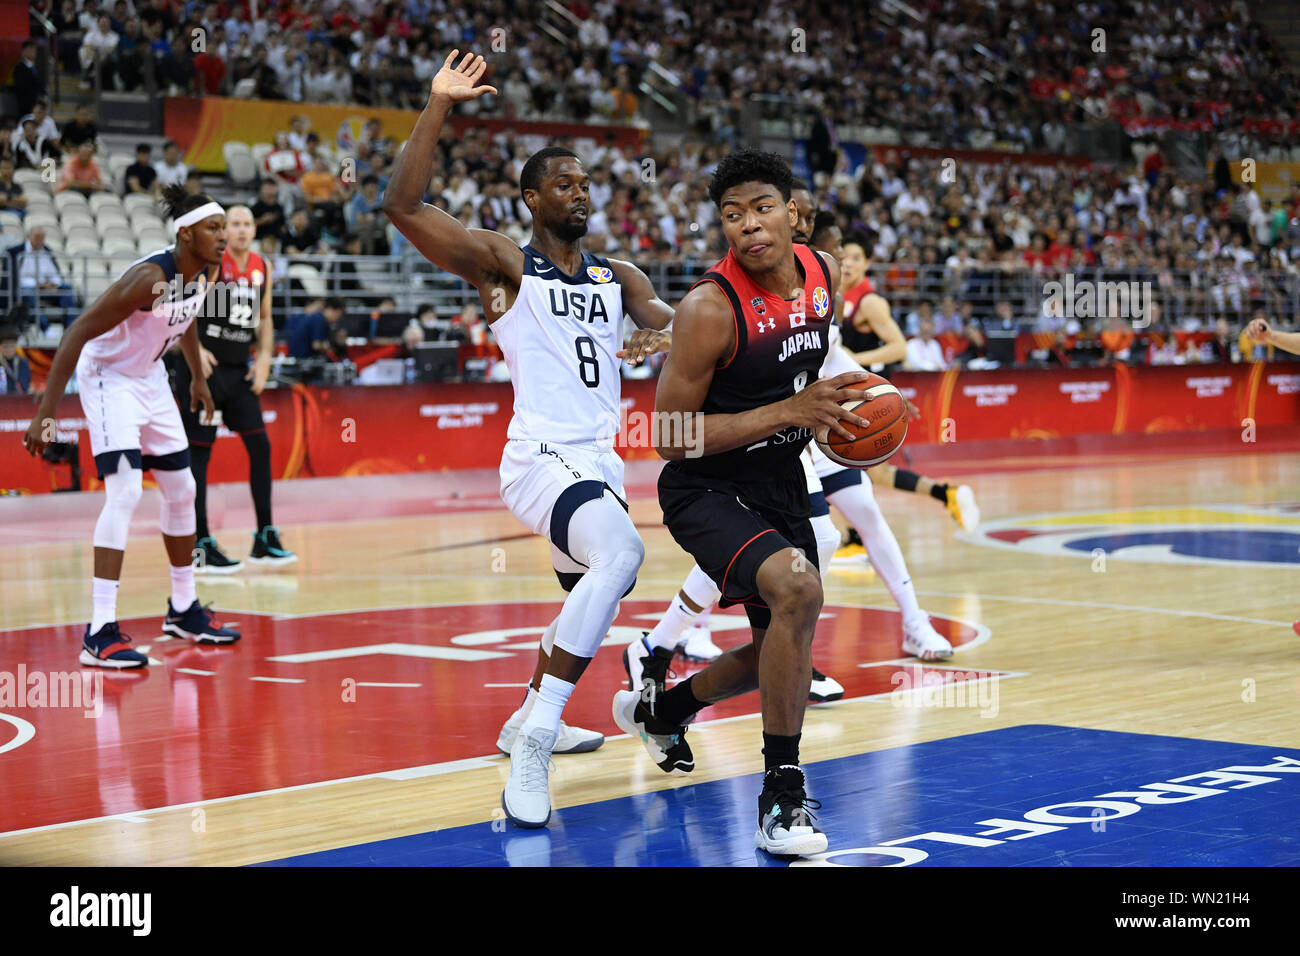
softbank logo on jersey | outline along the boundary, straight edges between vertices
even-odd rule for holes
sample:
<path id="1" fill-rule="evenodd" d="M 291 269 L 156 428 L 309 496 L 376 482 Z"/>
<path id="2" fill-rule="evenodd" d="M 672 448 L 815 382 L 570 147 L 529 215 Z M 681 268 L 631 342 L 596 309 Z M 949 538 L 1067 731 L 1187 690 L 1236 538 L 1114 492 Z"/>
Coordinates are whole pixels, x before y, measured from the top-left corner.
<path id="1" fill-rule="evenodd" d="M 77 928 L 82 927 L 130 927 L 134 936 L 148 936 L 151 931 L 151 893 L 81 893 L 78 886 L 74 885 L 68 894 L 60 893 L 51 897 L 50 924 L 55 927 Z"/>
<path id="2" fill-rule="evenodd" d="M 563 289 L 550 288 L 549 293 L 549 301 L 552 312 L 556 317 L 563 318 L 572 316 L 579 320 L 592 324 L 598 319 L 608 324 L 610 320 L 604 301 L 599 295 L 592 294 L 588 302 L 588 293 Z"/>

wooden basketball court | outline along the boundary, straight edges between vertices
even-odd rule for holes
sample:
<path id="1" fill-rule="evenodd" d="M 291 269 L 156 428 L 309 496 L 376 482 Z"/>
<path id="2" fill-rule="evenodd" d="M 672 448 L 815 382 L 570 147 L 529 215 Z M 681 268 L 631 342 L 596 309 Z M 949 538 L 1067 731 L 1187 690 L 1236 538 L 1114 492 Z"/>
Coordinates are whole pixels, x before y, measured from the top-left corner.
<path id="1" fill-rule="evenodd" d="M 500 725 L 519 703 L 540 636 L 562 599 L 543 540 L 529 536 L 500 506 L 493 472 L 306 480 L 276 485 L 282 538 L 302 559 L 289 569 L 200 578 L 198 594 L 244 631 L 234 648 L 203 648 L 158 638 L 168 579 L 151 495 L 137 511 L 118 605 L 124 628 L 155 662 L 144 673 L 103 674 L 97 705 L 53 706 L 58 672 L 76 673 L 79 641 L 90 607 L 91 536 L 99 495 L 49 496 L 0 502 L 0 671 L 48 674 L 50 700 L 0 706 L 0 864 L 255 864 L 332 851 L 296 862 L 409 863 L 765 863 L 751 846 L 761 749 L 757 694 L 705 710 L 691 733 L 697 768 L 690 777 L 667 777 L 650 763 L 639 741 L 617 736 L 609 705 L 622 677 L 621 650 L 662 611 L 692 565 L 661 525 L 651 462 L 628 466 L 630 510 L 646 542 L 647 559 L 602 651 L 579 685 L 564 718 L 610 736 L 596 753 L 555 757 L 552 825 L 545 831 L 519 831 L 504 821 L 499 802 L 509 763 L 494 747 Z M 1272 826 L 1300 809 L 1300 773 L 1278 771 L 1264 783 L 1190 782 L 1220 799 L 1087 815 L 1100 796 L 1232 766 L 1262 766 L 1300 749 L 1300 639 L 1291 627 L 1300 609 L 1300 458 L 1244 449 L 1080 459 L 952 459 L 935 475 L 961 476 L 978 494 L 985 526 L 965 536 L 933 499 L 877 489 L 925 608 L 958 650 L 944 665 L 919 667 L 899 651 L 899 620 L 888 594 L 865 565 L 832 570 L 813 662 L 847 687 L 845 700 L 808 709 L 801 751 L 833 851 L 875 847 L 874 863 L 908 862 L 897 846 L 917 846 L 937 862 L 995 864 L 1055 857 L 1116 863 L 1300 861 L 1294 828 Z M 1068 801 L 1087 822 L 1021 841 L 974 836 L 970 826 Z M 227 484 L 209 497 L 214 530 L 229 554 L 245 555 L 253 521 L 246 488 Z M 714 639 L 725 648 L 746 637 L 743 615 L 714 613 Z M 969 835 L 915 843 L 926 830 Z"/>

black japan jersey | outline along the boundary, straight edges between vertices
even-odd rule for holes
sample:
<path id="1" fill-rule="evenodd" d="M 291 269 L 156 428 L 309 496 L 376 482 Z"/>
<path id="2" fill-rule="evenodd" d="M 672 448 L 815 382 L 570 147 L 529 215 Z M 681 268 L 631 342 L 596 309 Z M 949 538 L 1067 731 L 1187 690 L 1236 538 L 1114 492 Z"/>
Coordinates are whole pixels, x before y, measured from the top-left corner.
<path id="1" fill-rule="evenodd" d="M 735 414 L 783 401 L 816 380 L 827 353 L 829 324 L 833 319 L 831 276 L 821 256 L 803 244 L 794 244 L 796 263 L 804 281 L 803 295 L 792 302 L 763 289 L 751 280 L 731 251 L 698 281 L 716 283 L 731 302 L 736 342 L 732 355 L 716 368 L 702 408 L 704 414 Z M 791 426 L 756 442 L 721 453 L 672 462 L 686 473 L 725 478 L 738 482 L 770 480 L 788 472 L 811 437 L 811 428 Z"/>
<path id="2" fill-rule="evenodd" d="M 197 321 L 201 345 L 211 351 L 221 365 L 247 366 L 251 347 L 257 342 L 263 300 L 266 290 L 267 270 L 263 259 L 258 253 L 250 251 L 246 266 L 241 270 L 228 249 L 222 259 L 219 285 L 215 289 L 201 316 Z"/>

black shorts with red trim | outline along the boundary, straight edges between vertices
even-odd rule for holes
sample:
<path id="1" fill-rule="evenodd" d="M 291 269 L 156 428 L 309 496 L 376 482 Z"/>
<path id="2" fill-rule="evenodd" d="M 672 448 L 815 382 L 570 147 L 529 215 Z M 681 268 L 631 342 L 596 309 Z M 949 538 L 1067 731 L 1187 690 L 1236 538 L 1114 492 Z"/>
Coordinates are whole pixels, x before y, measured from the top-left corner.
<path id="1" fill-rule="evenodd" d="M 721 590 L 720 607 L 743 604 L 753 627 L 764 629 L 770 624 L 770 610 L 758 592 L 757 573 L 764 562 L 778 552 L 799 549 L 815 567 L 817 563 L 816 539 L 811 524 L 807 480 L 797 458 L 789 467 L 763 479 L 729 480 L 692 474 L 671 461 L 662 469 L 657 486 L 665 523 L 677 544 L 690 554 Z"/>
<path id="2" fill-rule="evenodd" d="M 245 378 L 249 366 L 217 365 L 207 381 L 213 399 L 214 407 L 222 413 L 222 422 L 230 431 L 241 434 L 259 431 L 265 427 L 259 397 L 251 391 L 251 381 Z M 173 390 L 177 396 L 186 433 L 191 444 L 212 445 L 217 435 L 217 426 L 200 424 L 200 413 L 190 411 L 190 393 L 191 375 L 187 363 L 181 357 L 172 364 Z"/>

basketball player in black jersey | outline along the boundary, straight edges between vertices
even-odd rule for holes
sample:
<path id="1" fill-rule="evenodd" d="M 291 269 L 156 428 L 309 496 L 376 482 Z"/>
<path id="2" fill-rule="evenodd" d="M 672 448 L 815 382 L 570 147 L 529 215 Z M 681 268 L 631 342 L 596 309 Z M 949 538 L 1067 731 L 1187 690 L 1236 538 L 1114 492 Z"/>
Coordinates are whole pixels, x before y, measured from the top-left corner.
<path id="1" fill-rule="evenodd" d="M 799 211 L 801 229 L 815 248 L 845 250 L 852 269 L 841 270 L 842 287 L 836 305 L 836 315 L 842 315 L 841 330 L 844 346 L 855 353 L 855 360 L 869 367 L 882 360 L 884 368 L 872 369 L 888 379 L 897 368 L 905 351 L 905 341 L 890 313 L 888 302 L 866 280 L 866 293 L 862 288 L 850 289 L 861 284 L 858 280 L 848 281 L 843 272 L 852 271 L 853 275 L 865 280 L 870 266 L 870 243 L 857 235 L 843 239 L 833 213 L 817 211 L 814 197 L 804 180 L 796 180 L 792 196 Z M 873 484 L 932 497 L 945 506 L 958 525 L 965 531 L 972 531 L 979 525 L 979 510 L 970 486 L 937 482 L 914 471 L 886 462 L 866 470 Z M 862 539 L 851 525 L 847 530 L 847 542 L 835 553 L 835 559 L 861 559 L 865 554 Z M 910 418 L 918 417 L 919 411 L 906 399 Z M 846 295 L 852 299 L 853 306 L 844 306 Z M 905 461 L 908 454 L 905 447 L 902 451 Z"/>
<path id="2" fill-rule="evenodd" d="M 241 437 L 249 459 L 249 481 L 257 523 L 249 558 L 255 565 L 282 566 L 294 563 L 298 556 L 283 547 L 271 516 L 272 485 L 271 452 L 259 399 L 269 375 L 274 333 L 271 315 L 271 267 L 252 247 L 256 228 L 250 208 L 238 204 L 227 211 L 228 244 L 222 259 L 220 277 L 196 321 L 207 382 L 223 424 Z M 190 445 L 190 464 L 196 485 L 196 525 L 195 568 L 201 573 L 227 574 L 240 570 L 243 563 L 229 558 L 220 550 L 210 531 L 207 512 L 207 470 L 217 433 L 217 422 L 205 422 L 181 402 L 182 418 Z M 184 362 L 173 362 L 171 368 L 177 394 L 188 395 L 191 377 Z M 250 350 L 256 345 L 256 355 L 250 363 Z"/>
<path id="3" fill-rule="evenodd" d="M 798 747 L 811 676 L 810 648 L 823 599 L 806 480 L 798 457 L 816 427 L 826 425 L 847 436 L 839 421 L 862 422 L 838 403 L 836 389 L 866 376 L 855 372 L 818 382 L 837 279 L 834 261 L 792 241 L 797 214 L 791 200 L 792 172 L 777 154 L 743 150 L 721 160 L 710 187 L 731 252 L 684 297 L 676 311 L 672 347 L 657 387 L 656 413 L 698 415 L 701 457 L 688 458 L 684 446 L 659 443 L 656 450 L 669 461 L 658 481 L 664 521 L 677 542 L 719 586 L 722 606 L 743 603 L 751 622 L 753 643 L 726 652 L 702 671 L 667 690 L 621 691 L 614 697 L 615 718 L 622 728 L 640 737 L 661 768 L 670 770 L 676 758 L 689 756 L 684 727 L 706 705 L 756 689 L 760 690 L 766 771 L 759 803 L 757 846 L 777 855 L 798 855 L 824 852 L 828 843 L 807 810 L 820 805 L 806 797 Z"/>

